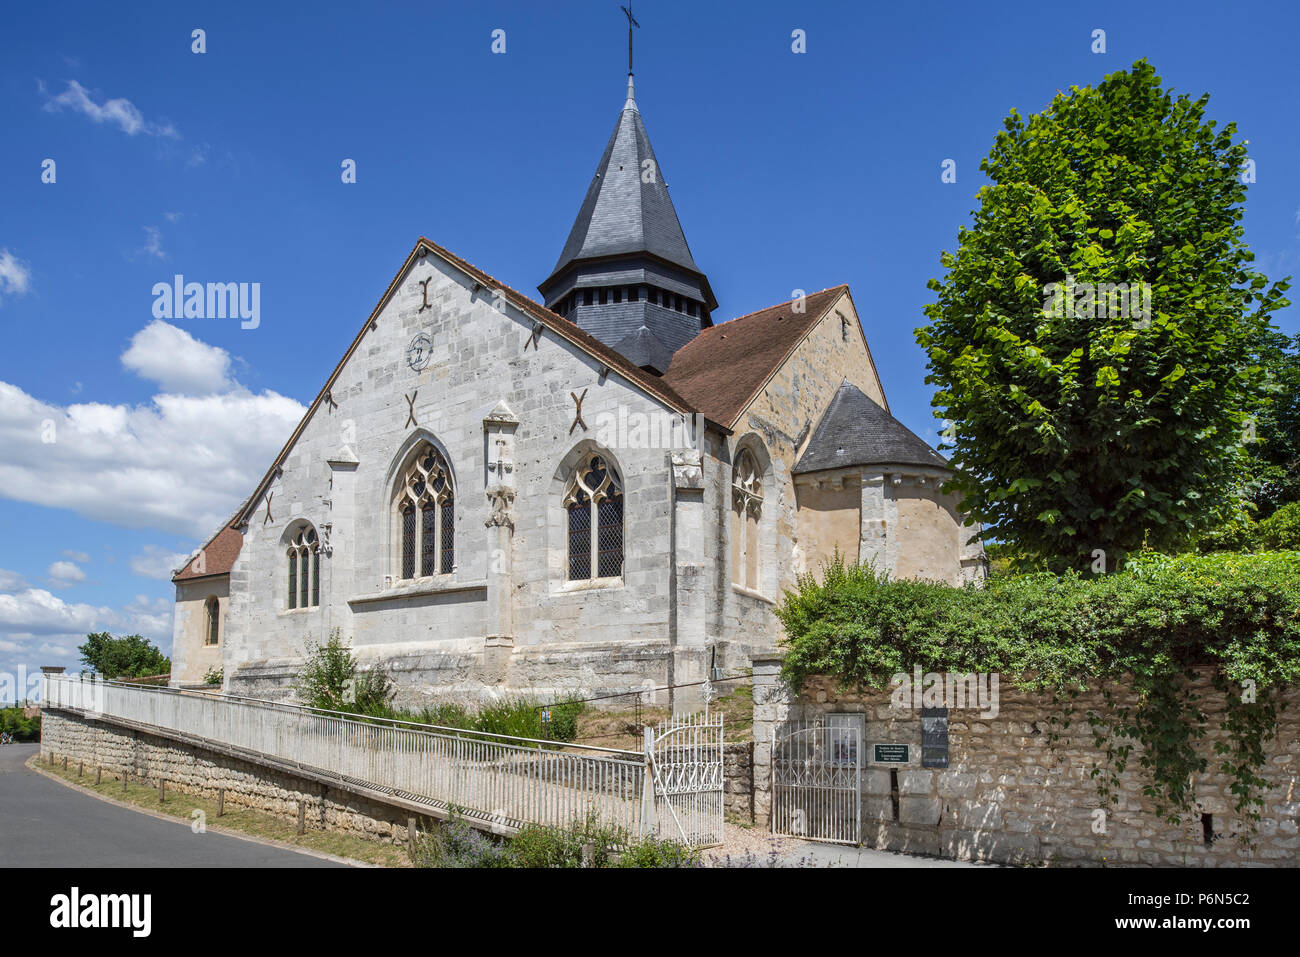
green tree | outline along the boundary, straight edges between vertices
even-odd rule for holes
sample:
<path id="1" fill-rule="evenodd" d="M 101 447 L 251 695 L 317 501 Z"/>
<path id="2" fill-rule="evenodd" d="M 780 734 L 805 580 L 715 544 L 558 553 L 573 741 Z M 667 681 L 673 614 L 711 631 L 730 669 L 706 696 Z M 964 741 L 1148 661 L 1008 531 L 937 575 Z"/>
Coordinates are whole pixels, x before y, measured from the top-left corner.
<path id="1" fill-rule="evenodd" d="M 1266 519 L 1281 507 L 1300 500 L 1300 334 L 1291 340 L 1280 334 L 1273 337 L 1266 354 L 1266 367 L 1270 376 L 1270 396 L 1252 427 L 1248 422 L 1248 436 L 1256 439 L 1249 446 L 1253 461 L 1252 470 L 1254 481 L 1249 494 L 1258 511 L 1258 519 Z"/>
<path id="2" fill-rule="evenodd" d="M 1013 109 L 981 167 L 992 182 L 980 189 L 972 227 L 960 229 L 957 252 L 941 256 L 948 276 L 928 283 L 938 299 L 925 310 L 931 323 L 915 332 L 927 352 L 937 414 L 953 422 L 954 489 L 963 495 L 962 507 L 1026 562 L 1087 570 L 1095 548 L 1106 551 L 1109 569 L 1139 546 L 1180 548 L 1194 532 L 1239 513 L 1249 470 L 1248 424 L 1268 397 L 1263 355 L 1274 332 L 1268 317 L 1285 304 L 1286 281 L 1272 284 L 1254 268 L 1239 222 L 1246 191 L 1240 176 L 1247 154 L 1232 123 L 1220 129 L 1204 116 L 1208 95 L 1195 100 L 1165 91 L 1150 64 L 1142 60 L 1091 88 L 1073 88 L 1027 120 Z"/>
<path id="3" fill-rule="evenodd" d="M 83 663 L 104 678 L 138 677 L 170 673 L 171 661 L 156 647 L 140 635 L 133 635 L 118 637 L 104 632 L 88 634 L 86 643 L 78 648 Z"/>

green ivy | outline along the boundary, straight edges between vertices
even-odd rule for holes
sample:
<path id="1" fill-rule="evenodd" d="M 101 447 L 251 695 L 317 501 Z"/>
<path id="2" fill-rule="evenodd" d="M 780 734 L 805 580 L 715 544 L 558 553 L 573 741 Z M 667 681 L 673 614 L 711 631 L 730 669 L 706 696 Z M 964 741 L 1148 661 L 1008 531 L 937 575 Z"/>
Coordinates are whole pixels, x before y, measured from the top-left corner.
<path id="1" fill-rule="evenodd" d="M 1107 708 L 1085 714 L 1106 761 L 1093 770 L 1103 804 L 1118 802 L 1118 782 L 1138 741 L 1143 747 L 1139 758 L 1157 813 L 1174 823 L 1192 809 L 1191 777 L 1208 769 L 1199 744 L 1210 722 L 1202 700 L 1189 686 L 1196 665 L 1213 666 L 1214 688 L 1227 704 L 1220 726 L 1227 738 L 1213 747 L 1243 818 L 1256 822 L 1262 803 L 1264 747 L 1276 732 L 1281 689 L 1300 680 L 1300 551 L 1170 556 L 1146 552 L 1131 557 L 1123 573 L 1093 577 L 1039 573 L 990 579 L 983 588 L 891 579 L 864 564 L 846 565 L 838 557 L 825 567 L 823 577 L 802 576 L 776 610 L 788 637 L 783 676 L 797 692 L 811 676 L 832 676 L 844 687 L 886 688 L 893 675 L 913 671 L 996 672 L 1024 692 L 1052 692 L 1062 713 L 1053 718 L 1053 742 L 1078 712 L 1073 702 L 1085 689 L 1100 688 Z M 1121 700 L 1113 690 L 1122 684 L 1132 687 L 1133 696 Z"/>

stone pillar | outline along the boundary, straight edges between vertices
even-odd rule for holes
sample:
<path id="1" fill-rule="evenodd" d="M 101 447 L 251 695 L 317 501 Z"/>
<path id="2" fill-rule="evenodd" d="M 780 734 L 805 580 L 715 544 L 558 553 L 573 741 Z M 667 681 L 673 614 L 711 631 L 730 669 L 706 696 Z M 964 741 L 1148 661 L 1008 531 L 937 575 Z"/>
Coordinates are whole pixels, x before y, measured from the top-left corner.
<path id="1" fill-rule="evenodd" d="M 513 506 L 515 498 L 514 443 L 518 421 L 502 400 L 483 421 L 485 438 L 486 493 L 492 510 L 485 524 L 488 534 L 487 549 L 487 606 L 485 612 L 483 666 L 485 680 L 501 684 L 506 680 L 514 643 Z"/>
<path id="2" fill-rule="evenodd" d="M 709 638 L 706 627 L 706 606 L 707 592 L 705 550 L 704 483 L 701 452 L 696 449 L 673 450 L 670 455 L 672 482 L 672 614 L 673 656 L 670 684 L 695 686 L 670 691 L 670 700 L 674 713 L 682 714 L 699 710 L 703 705 L 703 688 L 697 684 L 709 677 Z"/>
<path id="3" fill-rule="evenodd" d="M 898 554 L 898 512 L 895 488 L 900 477 L 886 473 L 863 472 L 861 483 L 861 526 L 860 559 L 864 564 L 874 562 L 877 568 L 892 574 L 896 571 Z"/>
<path id="4" fill-rule="evenodd" d="M 753 778 L 753 813 L 756 826 L 770 825 L 771 801 L 771 769 L 773 732 L 785 718 L 788 711 L 790 696 L 788 687 L 781 681 L 780 672 L 783 658 L 777 656 L 753 658 L 753 736 L 754 740 L 752 772 Z"/>
<path id="5" fill-rule="evenodd" d="M 356 477 L 359 461 L 352 448 L 355 438 L 355 426 L 349 418 L 340 424 L 340 433 L 345 442 L 327 461 L 330 470 L 330 483 L 327 518 L 317 530 L 320 543 L 320 564 L 322 580 L 322 636 L 326 638 L 337 627 L 345 634 L 351 633 L 351 613 L 345 598 L 356 591 L 354 555 L 338 563 L 332 559 L 337 548 L 345 555 L 350 544 L 355 541 L 356 513 Z M 232 667 L 225 670 L 227 688 Z M 227 610 L 227 622 L 232 620 Z"/>

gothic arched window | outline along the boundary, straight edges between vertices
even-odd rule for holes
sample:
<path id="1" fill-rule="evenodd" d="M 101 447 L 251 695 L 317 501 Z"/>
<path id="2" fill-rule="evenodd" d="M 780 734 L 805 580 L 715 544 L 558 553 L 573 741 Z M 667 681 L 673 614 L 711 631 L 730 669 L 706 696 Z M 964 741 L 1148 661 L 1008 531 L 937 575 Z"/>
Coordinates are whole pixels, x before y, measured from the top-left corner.
<path id="1" fill-rule="evenodd" d="M 762 475 L 754 454 L 747 448 L 738 452 L 733 469 L 732 491 L 733 495 L 731 536 L 732 540 L 732 579 L 734 584 L 755 591 L 759 591 L 759 525 L 763 500 Z"/>
<path id="2" fill-rule="evenodd" d="M 218 597 L 213 596 L 208 598 L 205 604 L 205 645 L 217 645 L 219 640 L 220 608 Z"/>
<path id="3" fill-rule="evenodd" d="M 419 450 L 403 477 L 397 498 L 398 523 L 400 535 L 400 579 L 407 579 L 452 573 L 454 565 L 454 500 L 450 469 L 441 453 L 429 443 L 425 443 Z"/>
<path id="4" fill-rule="evenodd" d="M 623 563 L 624 516 L 621 480 L 601 454 L 591 454 L 581 460 L 568 484 L 563 502 L 567 514 L 568 536 L 568 579 L 572 581 L 621 576 Z"/>
<path id="5" fill-rule="evenodd" d="M 309 524 L 303 524 L 293 535 L 287 550 L 288 566 L 288 609 L 318 607 L 320 599 L 320 555 L 318 538 L 315 529 Z"/>

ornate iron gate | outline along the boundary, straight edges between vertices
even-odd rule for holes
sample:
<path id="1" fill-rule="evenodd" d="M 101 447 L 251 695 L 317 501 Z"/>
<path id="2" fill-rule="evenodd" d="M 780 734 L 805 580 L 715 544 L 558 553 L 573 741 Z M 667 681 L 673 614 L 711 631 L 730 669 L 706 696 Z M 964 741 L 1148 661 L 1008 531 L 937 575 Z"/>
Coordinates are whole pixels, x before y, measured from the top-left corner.
<path id="1" fill-rule="evenodd" d="M 714 846 L 723 843 L 724 783 L 723 760 L 723 717 L 721 713 L 710 714 L 707 705 L 703 712 L 689 717 L 672 718 L 645 730 L 646 772 L 642 831 L 698 847 Z"/>
<path id="2" fill-rule="evenodd" d="M 771 827 L 774 834 L 838 843 L 857 844 L 861 839 L 861 781 L 863 730 L 861 714 L 828 714 L 809 721 L 790 721 L 773 732 L 771 764 Z"/>

